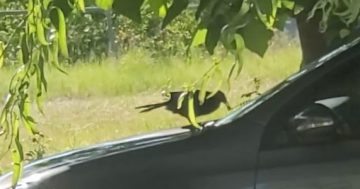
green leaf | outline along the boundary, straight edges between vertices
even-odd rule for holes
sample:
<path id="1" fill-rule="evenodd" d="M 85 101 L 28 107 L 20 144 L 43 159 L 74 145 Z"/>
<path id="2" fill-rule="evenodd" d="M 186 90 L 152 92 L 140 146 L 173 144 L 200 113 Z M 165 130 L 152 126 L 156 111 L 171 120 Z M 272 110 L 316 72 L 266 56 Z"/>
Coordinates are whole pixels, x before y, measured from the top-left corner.
<path id="1" fill-rule="evenodd" d="M 164 5 L 165 3 L 165 1 L 163 0 L 148 0 L 145 2 L 149 4 L 151 9 L 154 11 L 158 11 L 160 7 Z"/>
<path id="2" fill-rule="evenodd" d="M 189 91 L 188 96 L 188 118 L 191 124 L 195 127 L 200 129 L 201 128 L 199 124 L 197 123 L 196 118 L 194 106 L 194 93 L 193 91 Z"/>
<path id="3" fill-rule="evenodd" d="M 162 28 L 164 28 L 174 19 L 184 10 L 186 9 L 189 3 L 189 0 L 174 0 L 168 11 L 168 12 L 164 19 L 162 24 Z"/>
<path id="4" fill-rule="evenodd" d="M 150 6 L 150 7 L 157 15 L 161 17 L 165 17 L 167 12 L 166 2 L 168 1 L 165 0 L 147 0 L 147 2 Z"/>
<path id="5" fill-rule="evenodd" d="M 245 1 L 242 5 L 239 11 L 231 18 L 229 23 L 228 24 L 228 28 L 240 28 L 245 27 L 249 19 L 248 20 L 249 14 L 248 14 L 251 9 L 250 8 L 251 4 L 250 6 L 249 2 Z"/>
<path id="6" fill-rule="evenodd" d="M 118 14 L 121 14 L 125 16 L 138 23 L 142 22 L 141 21 L 141 12 L 140 14 L 141 7 L 144 1 L 145 0 L 115 0 L 113 4 L 113 11 Z"/>
<path id="7" fill-rule="evenodd" d="M 65 22 L 65 18 L 63 12 L 59 9 L 57 9 L 57 11 L 59 19 L 59 28 L 58 32 L 59 36 L 59 45 L 60 51 L 64 57 L 68 57 L 67 39 L 66 28 Z"/>
<path id="8" fill-rule="evenodd" d="M 4 44 L 1 40 L 0 42 L 0 68 L 2 68 L 4 64 L 4 59 L 5 53 Z"/>
<path id="9" fill-rule="evenodd" d="M 40 79 L 41 79 L 41 83 L 43 86 L 45 91 L 47 91 L 47 82 L 45 77 L 44 64 L 44 60 L 41 60 L 37 65 L 39 69 Z"/>
<path id="10" fill-rule="evenodd" d="M 44 114 L 43 108 L 43 104 L 42 93 L 43 92 L 42 88 L 44 85 L 44 90 L 47 91 L 47 82 L 45 78 L 44 67 L 44 61 L 40 61 L 39 64 L 36 64 L 36 78 L 37 86 L 36 90 L 37 92 L 36 97 L 36 101 L 37 107 L 40 113 Z"/>
<path id="11" fill-rule="evenodd" d="M 20 178 L 22 174 L 22 162 L 20 156 L 21 158 L 21 152 L 15 149 L 13 149 L 12 152 L 13 169 L 12 184 L 12 185 L 14 189 L 16 185 Z"/>
<path id="12" fill-rule="evenodd" d="M 7 112 L 5 107 L 1 113 L 0 118 L 0 125 L 3 125 L 5 123 L 6 119 L 6 112 Z M 8 102 L 9 100 L 7 97 L 5 104 L 7 104 L 7 100 Z"/>
<path id="13" fill-rule="evenodd" d="M 277 16 L 274 26 L 276 28 L 281 31 L 283 31 L 284 30 L 286 25 L 286 21 L 288 21 L 289 17 L 289 15 L 287 13 L 283 12 L 282 13 L 278 13 Z"/>
<path id="14" fill-rule="evenodd" d="M 254 6 L 258 17 L 263 23 L 266 27 L 271 28 L 272 26 L 270 18 L 271 19 L 272 19 L 273 9 L 277 9 L 277 7 L 273 7 L 273 1 L 275 0 L 265 0 L 267 1 L 261 0 L 254 0 Z"/>
<path id="15" fill-rule="evenodd" d="M 53 8 L 50 13 L 50 18 L 52 23 L 55 27 L 57 30 L 58 36 L 58 42 L 60 51 L 63 56 L 67 58 L 68 56 L 67 37 L 66 31 L 66 27 L 65 18 L 63 12 L 58 8 Z"/>
<path id="16" fill-rule="evenodd" d="M 164 5 L 160 7 L 158 12 L 158 16 L 162 18 L 164 18 L 166 16 L 167 12 L 167 7 L 168 6 Z"/>
<path id="17" fill-rule="evenodd" d="M 299 14 L 304 10 L 304 6 L 296 4 L 295 5 L 293 11 L 294 9 L 294 15 L 298 15 Z"/>
<path id="18" fill-rule="evenodd" d="M 52 66 L 53 66 L 58 70 L 63 73 L 66 74 L 66 72 L 60 67 L 58 59 L 59 50 L 58 39 L 58 34 L 54 34 L 56 35 L 53 41 L 53 42 L 49 48 L 47 48 L 50 62 Z"/>
<path id="19" fill-rule="evenodd" d="M 58 7 L 56 8 L 60 8 L 60 9 L 63 13 L 65 17 L 69 16 L 71 12 L 72 12 L 75 7 L 74 6 L 74 0 L 53 0 L 53 6 Z"/>
<path id="20" fill-rule="evenodd" d="M 234 35 L 236 31 L 236 29 L 232 27 L 228 26 L 227 26 L 222 30 L 221 37 L 221 41 L 226 50 L 230 50 L 230 51 L 234 49 L 236 49 L 234 42 Z"/>
<path id="21" fill-rule="evenodd" d="M 186 92 L 181 93 L 181 94 L 178 99 L 177 104 L 177 109 L 181 109 L 181 108 L 183 104 L 183 102 L 185 98 L 188 94 L 187 90 Z"/>
<path id="22" fill-rule="evenodd" d="M 213 54 L 214 52 L 215 47 L 216 47 L 221 36 L 221 32 L 223 27 L 226 23 L 224 17 L 221 15 L 217 15 L 208 26 L 207 29 L 207 33 L 205 43 L 207 49 L 210 54 Z"/>
<path id="23" fill-rule="evenodd" d="M 95 2 L 97 6 L 105 10 L 109 10 L 113 4 L 113 0 L 96 0 Z"/>
<path id="24" fill-rule="evenodd" d="M 13 189 L 16 186 L 18 181 L 22 174 L 22 170 L 23 166 L 22 167 L 23 159 L 23 151 L 22 146 L 20 142 L 19 135 L 19 122 L 18 118 L 14 113 L 12 123 L 13 128 L 12 139 L 12 140 L 15 145 L 15 147 L 12 151 L 13 170 L 12 183 Z"/>
<path id="25" fill-rule="evenodd" d="M 240 34 L 236 33 L 234 33 L 231 31 L 225 30 L 224 33 L 225 36 L 223 36 L 225 39 L 223 41 L 224 46 L 226 46 L 234 56 L 235 58 L 235 60 L 230 69 L 227 80 L 227 84 L 230 90 L 231 86 L 231 82 L 230 81 L 235 72 L 236 67 L 237 68 L 236 77 L 238 77 L 239 76 L 243 66 L 243 53 L 245 49 L 245 43 L 243 38 Z M 232 44 L 234 44 L 233 48 L 232 45 Z"/>
<path id="26" fill-rule="evenodd" d="M 42 93 L 40 93 L 38 92 L 36 96 L 36 104 L 39 112 L 44 115 L 43 105 L 44 106 L 43 100 Z"/>
<path id="27" fill-rule="evenodd" d="M 233 62 L 231 67 L 227 78 L 227 82 L 228 90 L 231 90 L 231 79 L 238 64 L 236 63 L 238 62 Z"/>
<path id="28" fill-rule="evenodd" d="M 207 29 L 201 28 L 202 29 L 198 29 L 194 36 L 192 40 L 191 47 L 195 47 L 205 43 L 207 33 Z"/>
<path id="29" fill-rule="evenodd" d="M 234 34 L 234 37 L 236 49 L 236 56 L 238 60 L 242 63 L 242 56 L 245 49 L 245 42 L 243 37 L 239 34 Z"/>
<path id="30" fill-rule="evenodd" d="M 25 127 L 30 135 L 33 135 L 38 134 L 38 130 L 36 128 L 34 119 L 30 116 L 30 105 L 31 105 L 29 100 L 28 97 L 24 97 L 26 98 L 21 99 L 20 104 L 20 108 L 19 106 L 21 113 L 21 117 Z"/>
<path id="31" fill-rule="evenodd" d="M 51 0 L 43 0 L 43 6 L 46 8 L 48 8 L 49 4 L 50 6 Z"/>
<path id="32" fill-rule="evenodd" d="M 277 0 L 255 0 L 257 7 L 258 8 L 260 9 L 261 13 L 267 15 L 271 15 L 272 12 L 274 7 L 273 6 L 273 2 Z"/>
<path id="33" fill-rule="evenodd" d="M 84 0 L 77 0 L 76 3 L 77 7 L 81 12 L 85 12 L 85 5 Z"/>
<path id="34" fill-rule="evenodd" d="M 43 23 L 41 19 L 39 18 L 37 18 L 35 22 L 36 24 L 36 30 L 37 38 L 40 43 L 40 44 L 45 45 L 49 45 L 49 44 L 46 39 L 44 29 Z"/>
<path id="35" fill-rule="evenodd" d="M 263 56 L 268 48 L 269 42 L 272 38 L 274 34 L 273 31 L 269 30 L 262 22 L 257 19 L 253 18 L 248 24 L 247 26 L 243 28 L 238 31 L 241 35 L 244 40 L 245 46 L 250 50 L 254 52 L 260 56 Z"/>
<path id="36" fill-rule="evenodd" d="M 20 44 L 21 49 L 21 53 L 23 64 L 27 64 L 29 61 L 29 55 L 30 55 L 27 43 L 27 38 L 25 34 L 22 34 Z"/>
<path id="37" fill-rule="evenodd" d="M 290 10 L 294 10 L 295 6 L 295 2 L 292 0 L 282 0 L 282 2 L 281 2 L 284 7 Z"/>

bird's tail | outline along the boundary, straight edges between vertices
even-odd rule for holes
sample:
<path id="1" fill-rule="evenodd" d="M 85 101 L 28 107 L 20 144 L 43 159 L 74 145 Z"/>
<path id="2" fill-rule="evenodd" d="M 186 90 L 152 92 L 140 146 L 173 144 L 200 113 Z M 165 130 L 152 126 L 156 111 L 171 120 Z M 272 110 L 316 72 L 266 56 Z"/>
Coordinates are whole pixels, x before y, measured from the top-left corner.
<path id="1" fill-rule="evenodd" d="M 141 113 L 150 111 L 161 107 L 166 105 L 166 102 L 162 102 L 162 103 L 151 104 L 140 106 L 134 108 L 137 109 L 143 109 L 139 112 Z"/>

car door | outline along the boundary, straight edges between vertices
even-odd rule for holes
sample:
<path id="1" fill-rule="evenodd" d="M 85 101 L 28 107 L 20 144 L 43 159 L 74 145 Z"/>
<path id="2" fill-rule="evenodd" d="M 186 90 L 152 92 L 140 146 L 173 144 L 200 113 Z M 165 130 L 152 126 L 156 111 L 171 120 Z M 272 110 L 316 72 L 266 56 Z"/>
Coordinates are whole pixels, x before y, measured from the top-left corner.
<path id="1" fill-rule="evenodd" d="M 360 64 L 357 58 L 341 65 L 325 74 L 316 81 L 311 83 L 297 94 L 289 101 L 280 107 L 267 124 L 264 130 L 258 155 L 258 159 L 256 183 L 256 189 L 356 189 L 360 188 Z"/>

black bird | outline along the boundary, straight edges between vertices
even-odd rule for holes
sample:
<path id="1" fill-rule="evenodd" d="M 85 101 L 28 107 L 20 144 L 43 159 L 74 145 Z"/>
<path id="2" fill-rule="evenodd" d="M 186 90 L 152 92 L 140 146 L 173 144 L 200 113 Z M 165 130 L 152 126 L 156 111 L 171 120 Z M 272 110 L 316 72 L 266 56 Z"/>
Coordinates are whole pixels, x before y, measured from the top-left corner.
<path id="1" fill-rule="evenodd" d="M 221 91 L 216 92 L 213 96 L 210 97 L 211 93 L 211 92 L 207 91 L 205 95 L 206 99 L 203 104 L 201 104 L 199 98 L 200 90 L 196 90 L 194 93 L 194 109 L 195 113 L 197 116 L 204 115 L 211 113 L 218 109 L 221 103 L 225 104 L 228 110 L 232 109 L 231 108 L 224 93 Z M 183 92 L 184 91 L 178 91 L 174 92 L 170 92 L 168 95 L 170 100 L 164 102 L 136 107 L 136 109 L 143 109 L 139 112 L 147 112 L 161 107 L 165 107 L 168 110 L 176 114 L 180 114 L 182 116 L 187 118 L 188 116 L 188 95 L 190 94 L 186 94 L 181 107 L 182 108 L 178 109 L 178 100 Z"/>

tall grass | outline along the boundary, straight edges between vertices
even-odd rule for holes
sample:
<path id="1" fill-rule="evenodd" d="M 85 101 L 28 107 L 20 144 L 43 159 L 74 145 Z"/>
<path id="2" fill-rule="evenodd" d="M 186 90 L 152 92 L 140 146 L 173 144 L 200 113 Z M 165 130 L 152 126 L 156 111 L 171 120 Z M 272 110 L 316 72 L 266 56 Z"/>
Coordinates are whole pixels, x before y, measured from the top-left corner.
<path id="1" fill-rule="evenodd" d="M 164 57 L 158 57 L 154 58 L 149 51 L 142 49 L 134 49 L 117 59 L 107 59 L 100 62 L 80 62 L 74 65 L 63 65 L 67 73 L 66 75 L 53 68 L 49 68 L 46 75 L 48 82 L 48 93 L 45 95 L 50 98 L 63 97 L 82 97 L 99 96 L 104 97 L 128 95 L 132 95 L 144 92 L 151 93 L 160 90 L 171 82 L 173 89 L 180 89 L 184 83 L 191 83 L 200 78 L 213 63 L 213 58 L 204 53 L 196 54 L 191 58 L 178 56 Z M 263 85 L 270 86 L 294 72 L 298 69 L 300 60 L 300 52 L 297 44 L 293 44 L 286 47 L 275 49 L 270 49 L 265 56 L 261 58 L 249 52 L 245 52 L 244 57 L 244 65 L 240 77 L 232 81 L 239 85 L 246 80 L 250 78 L 257 77 L 263 80 Z M 9 79 L 10 79 L 14 69 L 9 68 L 0 70 L 0 95 L 6 93 Z M 221 57 L 221 63 L 225 78 L 233 61 L 233 56 Z"/>
<path id="2" fill-rule="evenodd" d="M 200 78 L 203 73 L 213 64 L 213 60 L 208 56 L 196 56 L 190 59 L 186 57 L 172 56 L 174 57 L 162 57 L 154 58 L 144 50 L 137 49 L 131 51 L 124 55 L 119 59 L 107 59 L 100 63 L 79 63 L 74 66 L 66 67 L 67 75 L 62 74 L 56 70 L 49 70 L 47 77 L 49 84 L 49 91 L 47 95 L 51 98 L 60 97 L 78 97 L 101 96 L 107 97 L 112 96 L 131 95 L 143 92 L 153 92 L 158 91 L 165 87 L 170 81 L 174 90 L 180 90 L 183 83 L 191 83 Z M 248 52 L 245 53 L 244 67 L 239 80 L 235 80 L 234 83 L 241 84 L 241 78 L 244 79 L 244 76 L 253 77 L 258 77 L 264 80 L 264 85 L 269 86 L 273 85 L 273 82 L 268 83 L 268 79 L 275 82 L 284 78 L 298 69 L 300 58 L 300 54 L 298 48 L 293 46 L 287 48 L 271 51 L 262 58 Z M 228 56 L 221 62 L 225 77 L 233 60 L 232 56 Z"/>
<path id="3" fill-rule="evenodd" d="M 66 96 L 78 97 L 89 96 L 109 96 L 130 95 L 142 92 L 153 92 L 162 88 L 171 80 L 175 86 L 180 86 L 184 82 L 190 82 L 196 79 L 200 73 L 204 71 L 210 63 L 203 60 L 201 63 L 192 64 L 188 62 L 186 58 L 181 57 L 153 58 L 142 51 L 136 50 L 129 52 L 120 59 L 108 59 L 99 64 L 79 63 L 67 69 L 68 75 L 62 75 L 58 72 L 50 72 L 48 76 L 49 84 L 49 97 Z"/>

